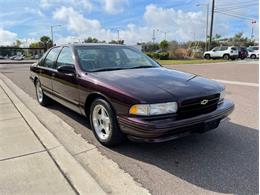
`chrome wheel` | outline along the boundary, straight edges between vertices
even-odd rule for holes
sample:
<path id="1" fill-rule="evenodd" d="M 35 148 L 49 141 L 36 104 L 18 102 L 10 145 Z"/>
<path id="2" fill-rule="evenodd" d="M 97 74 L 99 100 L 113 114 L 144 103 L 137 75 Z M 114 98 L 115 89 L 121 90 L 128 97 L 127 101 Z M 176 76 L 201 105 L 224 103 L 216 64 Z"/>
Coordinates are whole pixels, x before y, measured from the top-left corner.
<path id="1" fill-rule="evenodd" d="M 97 135 L 101 140 L 105 140 L 108 139 L 111 133 L 111 124 L 109 116 L 107 111 L 105 107 L 99 104 L 94 107 L 92 115 L 92 120 L 94 128 L 95 131 Z"/>
<path id="2" fill-rule="evenodd" d="M 40 82 L 38 81 L 37 80 L 36 86 L 36 90 L 37 98 L 39 102 L 43 102 L 43 93 Z"/>

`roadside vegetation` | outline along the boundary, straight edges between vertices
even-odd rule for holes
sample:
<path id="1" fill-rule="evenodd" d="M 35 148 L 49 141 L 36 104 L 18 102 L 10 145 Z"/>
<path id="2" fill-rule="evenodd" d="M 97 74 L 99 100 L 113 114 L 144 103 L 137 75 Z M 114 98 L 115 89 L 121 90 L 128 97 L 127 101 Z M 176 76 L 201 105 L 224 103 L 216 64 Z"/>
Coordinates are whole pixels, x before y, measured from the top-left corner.
<path id="1" fill-rule="evenodd" d="M 162 65 L 171 65 L 186 64 L 198 64 L 209 63 L 213 63 L 226 62 L 226 60 L 220 59 L 216 60 L 212 60 L 198 59 L 189 59 L 185 60 L 156 60 Z"/>
<path id="2" fill-rule="evenodd" d="M 143 51 L 147 55 L 165 65 L 168 64 L 187 64 L 208 63 L 221 62 L 221 60 L 203 60 L 203 55 L 205 48 L 206 43 L 202 41 L 194 41 L 180 42 L 173 40 L 171 41 L 163 40 L 159 43 L 155 42 L 141 42 L 137 43 L 137 47 Z M 25 59 L 36 59 L 40 57 L 46 50 L 53 46 L 53 43 L 50 37 L 46 36 L 42 36 L 39 41 L 34 42 L 29 45 L 29 49 L 23 50 L 23 44 L 19 39 L 10 46 L 0 47 L 0 56 L 12 56 L 18 53 L 24 56 Z M 255 45 L 254 41 L 244 36 L 242 32 L 236 34 L 232 37 L 228 38 L 222 38 L 221 35 L 216 34 L 213 38 L 211 45 L 211 47 L 207 49 L 209 50 L 217 46 L 244 46 L 246 47 Z M 81 41 L 83 43 L 105 43 L 107 42 L 103 40 L 99 40 L 93 37 L 89 37 Z M 124 40 L 112 40 L 107 43 L 112 44 L 124 44 Z"/>
<path id="3" fill-rule="evenodd" d="M 168 41 L 164 40 L 159 43 L 147 42 L 149 43 L 137 43 L 142 47 L 142 51 L 146 53 L 149 56 L 157 60 L 182 60 L 201 59 L 203 58 L 203 54 L 205 51 L 205 41 L 190 41 L 186 42 Z M 244 46 L 246 47 L 255 45 L 255 44 L 254 40 L 252 40 L 244 36 L 243 33 L 238 33 L 233 36 L 234 37 L 228 38 L 222 38 L 220 35 L 216 34 L 213 38 L 213 42 L 212 40 L 211 47 L 207 49 L 209 50 L 217 46 Z M 187 61 L 189 63 L 194 62 L 196 61 Z M 203 63 L 208 63 L 205 61 L 200 61 Z M 172 63 L 171 61 L 168 63 Z M 169 62 L 164 62 L 167 63 Z"/>

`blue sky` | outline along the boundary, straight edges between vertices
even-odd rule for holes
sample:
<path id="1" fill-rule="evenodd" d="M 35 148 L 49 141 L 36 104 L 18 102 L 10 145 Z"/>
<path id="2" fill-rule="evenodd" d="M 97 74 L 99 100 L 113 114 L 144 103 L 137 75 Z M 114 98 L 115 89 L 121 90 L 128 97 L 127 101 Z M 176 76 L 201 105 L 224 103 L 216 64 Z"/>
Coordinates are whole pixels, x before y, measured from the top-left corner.
<path id="1" fill-rule="evenodd" d="M 90 36 L 103 40 L 117 39 L 117 30 L 119 30 L 119 36 L 127 43 L 132 44 L 141 41 L 152 41 L 152 31 L 156 29 L 156 42 L 164 39 L 166 33 L 167 40 L 185 41 L 194 39 L 199 40 L 203 40 L 205 36 L 205 27 L 206 9 L 202 6 L 199 7 L 195 4 L 200 4 L 211 3 L 211 0 L 7 0 L 0 0 L 0 45 L 10 44 L 17 39 L 20 39 L 27 44 L 38 39 L 43 35 L 50 35 L 50 26 L 60 24 L 63 26 L 55 28 L 54 37 L 56 43 L 72 42 L 84 39 Z M 214 34 L 218 33 L 224 37 L 228 37 L 238 32 L 243 32 L 246 36 L 250 37 L 252 27 L 251 20 L 256 18 L 257 22 L 254 26 L 255 35 L 258 40 L 258 21 L 258 1 L 250 0 L 216 0 L 216 9 L 227 14 L 219 13 L 215 14 Z M 239 16 L 240 18 L 230 16 Z"/>

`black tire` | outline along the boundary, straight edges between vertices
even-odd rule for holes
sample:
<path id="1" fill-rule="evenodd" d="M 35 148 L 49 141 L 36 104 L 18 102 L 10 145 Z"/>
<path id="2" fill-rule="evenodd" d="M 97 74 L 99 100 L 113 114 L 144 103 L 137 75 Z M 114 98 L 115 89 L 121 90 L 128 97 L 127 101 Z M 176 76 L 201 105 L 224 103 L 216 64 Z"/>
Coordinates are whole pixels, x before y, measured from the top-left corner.
<path id="1" fill-rule="evenodd" d="M 125 140 L 125 136 L 121 131 L 118 124 L 117 120 L 116 115 L 113 109 L 109 103 L 103 99 L 99 98 L 98 98 L 96 99 L 95 99 L 91 106 L 90 111 L 89 117 L 90 119 L 90 124 L 96 138 L 101 144 L 109 147 L 111 146 L 115 146 L 120 144 Z M 94 111 L 95 107 L 100 106 L 100 105 L 104 107 L 102 108 L 105 108 L 107 113 L 110 120 L 110 131 L 107 138 L 105 139 L 101 139 L 96 130 L 94 125 L 94 121 L 93 119 L 94 115 Z"/>
<path id="2" fill-rule="evenodd" d="M 209 56 L 211 55 L 207 54 L 203 57 L 208 60 L 212 58 Z"/>
<path id="3" fill-rule="evenodd" d="M 43 90 L 42 90 L 40 81 L 37 79 L 36 78 L 35 85 L 36 95 L 37 101 L 38 101 L 40 105 L 45 106 L 49 105 L 51 103 L 51 99 L 45 95 Z M 42 97 L 39 97 L 39 93 L 37 92 L 38 88 L 39 87 L 42 92 Z"/>
<path id="4" fill-rule="evenodd" d="M 253 54 L 249 57 L 252 59 L 256 59 L 256 56 L 257 55 Z"/>
<path id="5" fill-rule="evenodd" d="M 224 54 L 223 57 L 224 60 L 229 60 L 230 58 L 230 56 L 228 54 Z"/>

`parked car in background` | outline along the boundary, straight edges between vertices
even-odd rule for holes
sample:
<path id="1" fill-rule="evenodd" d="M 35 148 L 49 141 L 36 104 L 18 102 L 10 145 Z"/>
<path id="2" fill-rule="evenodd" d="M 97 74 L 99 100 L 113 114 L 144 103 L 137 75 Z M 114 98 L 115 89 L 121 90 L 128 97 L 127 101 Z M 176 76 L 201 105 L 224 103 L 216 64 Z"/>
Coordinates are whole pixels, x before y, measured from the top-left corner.
<path id="1" fill-rule="evenodd" d="M 16 55 L 9 58 L 12 60 L 18 60 L 19 61 L 24 59 L 23 55 Z"/>
<path id="2" fill-rule="evenodd" d="M 24 56 L 23 55 L 19 55 L 15 57 L 14 60 L 18 60 L 19 61 L 24 59 Z"/>
<path id="3" fill-rule="evenodd" d="M 5 57 L 0 55 L 0 59 L 5 59 L 3 58 Z"/>
<path id="4" fill-rule="evenodd" d="M 252 59 L 255 59 L 259 58 L 259 50 L 248 49 L 248 57 Z"/>
<path id="5" fill-rule="evenodd" d="M 251 51 L 259 50 L 259 46 L 249 46 L 247 49 Z"/>
<path id="6" fill-rule="evenodd" d="M 203 55 L 205 59 L 213 59 L 222 58 L 226 60 L 232 59 L 233 60 L 237 58 L 238 58 L 239 52 L 238 54 L 238 49 L 236 47 L 232 46 L 219 46 L 221 47 L 216 47 L 211 50 L 212 51 L 208 51 L 204 52 L 204 55 Z"/>
<path id="7" fill-rule="evenodd" d="M 238 50 L 238 58 L 243 59 L 244 59 L 248 57 L 248 51 L 246 47 L 239 47 Z"/>
<path id="8" fill-rule="evenodd" d="M 107 146 L 115 145 L 120 143 L 127 137 L 136 141 L 159 142 L 173 139 L 194 133 L 202 133 L 218 127 L 220 122 L 228 116 L 234 110 L 234 105 L 231 101 L 224 98 L 225 94 L 224 86 L 216 81 L 207 79 L 190 73 L 186 73 L 165 68 L 138 50 L 129 46 L 105 44 L 73 44 L 69 45 L 56 46 L 48 50 L 41 59 L 30 67 L 31 74 L 31 78 L 35 86 L 37 101 L 44 106 L 50 103 L 50 98 L 85 116 L 89 119 L 91 127 L 98 141 Z"/>

